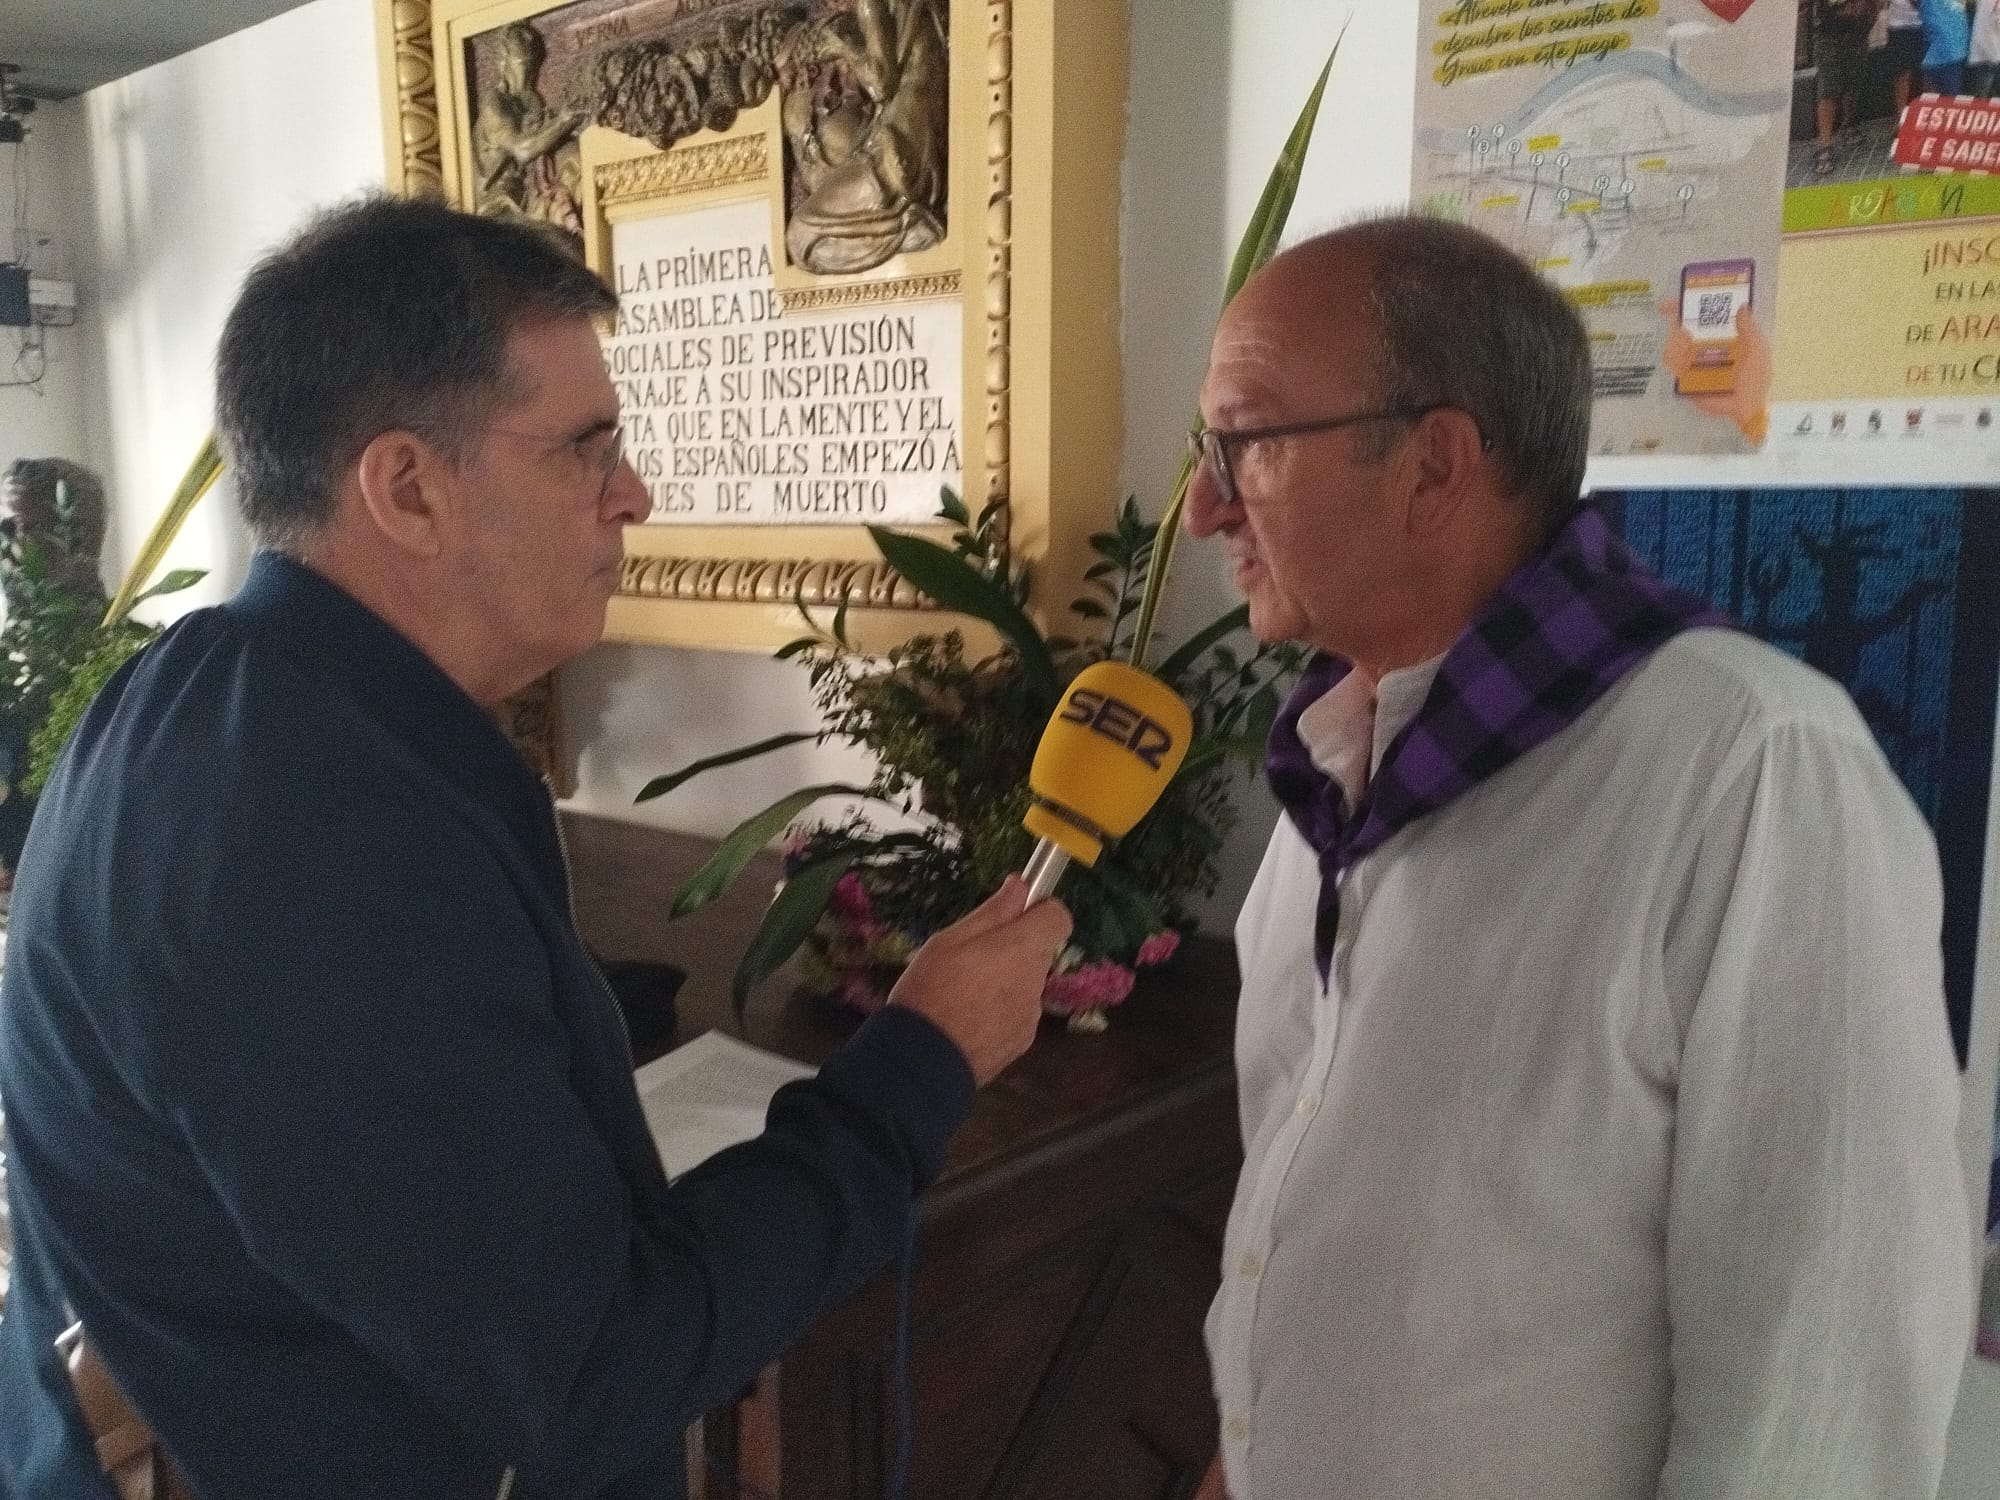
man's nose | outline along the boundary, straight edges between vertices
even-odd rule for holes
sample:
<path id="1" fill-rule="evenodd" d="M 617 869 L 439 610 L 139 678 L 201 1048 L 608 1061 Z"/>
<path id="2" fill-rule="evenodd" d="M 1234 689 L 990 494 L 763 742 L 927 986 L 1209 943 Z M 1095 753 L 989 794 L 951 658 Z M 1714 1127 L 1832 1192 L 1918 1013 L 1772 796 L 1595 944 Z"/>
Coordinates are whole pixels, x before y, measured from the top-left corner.
<path id="1" fill-rule="evenodd" d="M 1224 529 L 1235 509 L 1224 501 L 1210 462 L 1204 459 L 1195 464 L 1190 476 L 1182 516 L 1183 525 L 1191 538 L 1204 538 Z"/>
<path id="2" fill-rule="evenodd" d="M 652 507 L 651 495 L 629 461 L 621 458 L 606 490 L 604 510 L 606 519 L 618 519 L 627 524 L 640 524 L 649 517 Z"/>

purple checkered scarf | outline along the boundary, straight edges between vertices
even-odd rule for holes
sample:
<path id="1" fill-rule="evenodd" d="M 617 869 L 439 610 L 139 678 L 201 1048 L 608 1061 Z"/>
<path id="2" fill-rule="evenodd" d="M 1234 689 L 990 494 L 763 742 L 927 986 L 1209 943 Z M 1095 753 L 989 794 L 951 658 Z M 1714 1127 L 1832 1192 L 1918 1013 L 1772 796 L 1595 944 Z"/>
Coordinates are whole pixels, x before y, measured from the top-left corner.
<path id="1" fill-rule="evenodd" d="M 1569 726 L 1608 688 L 1683 629 L 1734 623 L 1707 602 L 1665 584 L 1630 555 L 1595 508 L 1581 506 L 1544 552 L 1511 575 L 1446 655 L 1417 717 L 1396 735 L 1350 817 L 1344 815 L 1341 788 L 1315 766 L 1297 727 L 1303 711 L 1347 675 L 1350 664 L 1328 655 L 1314 657 L 1273 725 L 1265 763 L 1271 788 L 1317 856 L 1322 874 L 1314 946 L 1320 977 L 1327 978 L 1338 921 L 1337 876 L 1402 830 Z"/>

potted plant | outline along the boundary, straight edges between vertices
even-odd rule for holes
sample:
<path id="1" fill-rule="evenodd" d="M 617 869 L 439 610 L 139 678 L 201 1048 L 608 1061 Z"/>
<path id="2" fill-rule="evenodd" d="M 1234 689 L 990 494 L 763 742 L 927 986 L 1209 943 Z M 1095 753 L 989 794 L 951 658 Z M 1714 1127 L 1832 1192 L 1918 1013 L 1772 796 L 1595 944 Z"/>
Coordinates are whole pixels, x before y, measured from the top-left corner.
<path id="1" fill-rule="evenodd" d="M 0 585 L 4 585 L 8 618 L 0 633 L 0 820 L 0 867 L 11 873 L 35 798 L 70 731 L 103 682 L 158 631 L 129 617 L 133 604 L 187 587 L 203 576 L 194 570 L 176 570 L 142 593 L 139 586 L 159 560 L 154 553 L 109 605 L 97 569 L 106 521 L 102 484 L 88 470 L 59 459 L 18 460 L 5 475 L 5 517 L 0 519 Z"/>
<path id="2" fill-rule="evenodd" d="M 667 794 L 708 771 L 806 740 L 843 739 L 868 749 L 878 767 L 867 785 L 817 784 L 786 795 L 737 826 L 677 896 L 673 913 L 683 915 L 721 894 L 759 852 L 815 802 L 838 795 L 891 809 L 895 819 L 881 824 L 860 811 L 794 828 L 785 848 L 787 877 L 736 972 L 737 1000 L 801 947 L 810 985 L 859 1011 L 876 1008 L 918 943 L 971 908 L 1024 861 L 1034 841 L 1022 828 L 1029 766 L 1044 726 L 1069 681 L 1090 662 L 1131 655 L 1160 530 L 1128 498 L 1109 529 L 1091 538 L 1096 556 L 1072 613 L 1097 627 L 1086 639 L 1042 635 L 1022 609 L 1028 578 L 997 546 L 994 509 L 976 519 L 946 490 L 941 515 L 955 526 L 951 547 L 871 527 L 876 544 L 892 567 L 931 596 L 992 627 L 1003 644 L 989 656 L 974 657 L 959 629 L 915 636 L 880 659 L 856 651 L 846 637 L 842 611 L 778 653 L 803 663 L 825 723 L 820 730 L 783 735 L 694 763 L 648 784 L 639 800 Z M 1241 655 L 1230 643 L 1247 619 L 1240 606 L 1189 639 L 1152 669 L 1190 704 L 1196 724 L 1187 759 L 1154 811 L 1092 867 L 1074 867 L 1063 889 L 1076 929 L 1044 992 L 1045 1007 L 1090 1030 L 1131 991 L 1136 971 L 1168 959 L 1217 876 L 1215 857 L 1231 824 L 1231 790 L 1243 762 L 1255 763 L 1280 701 L 1279 681 L 1298 665 L 1294 648 L 1256 646 Z"/>
<path id="3" fill-rule="evenodd" d="M 741 822 L 675 896 L 673 915 L 686 915 L 722 894 L 762 849 L 784 834 L 785 877 L 739 964 L 731 987 L 740 1014 L 752 988 L 800 951 L 808 986 L 859 1011 L 876 1007 L 923 938 L 966 912 L 1023 862 L 1034 841 L 1021 827 L 1033 751 L 1065 685 L 1089 663 L 1113 657 L 1145 666 L 1193 462 L 1185 460 L 1161 521 L 1144 521 L 1130 498 L 1090 543 L 1096 555 L 1072 611 L 1085 635 L 1044 635 L 1025 611 L 1029 579 L 999 543 L 996 508 L 975 516 L 947 489 L 939 516 L 954 526 L 949 546 L 871 526 L 872 541 L 892 568 L 941 606 L 985 623 L 1000 637 L 999 650 L 975 659 L 959 629 L 917 635 L 880 659 L 855 651 L 844 630 L 845 603 L 823 627 L 800 605 L 811 632 L 777 652 L 805 668 L 824 724 L 707 757 L 647 783 L 636 801 L 668 795 L 709 771 L 804 741 L 844 740 L 869 750 L 877 769 L 867 784 L 824 783 L 799 788 Z M 1076 920 L 1072 939 L 1044 988 L 1044 1006 L 1079 1030 L 1101 1030 L 1105 1012 L 1131 993 L 1136 971 L 1168 959 L 1217 876 L 1215 858 L 1232 821 L 1233 780 L 1258 764 L 1284 679 L 1300 662 L 1296 647 L 1238 646 L 1248 607 L 1238 607 L 1181 643 L 1150 669 L 1189 703 L 1196 727 L 1187 759 L 1153 811 L 1091 867 L 1073 867 L 1062 892 Z M 1274 253 L 1289 211 L 1333 56 L 1329 57 L 1272 171 L 1225 281 L 1225 300 Z M 837 795 L 889 811 L 889 820 L 863 811 L 797 824 L 814 804 Z"/>

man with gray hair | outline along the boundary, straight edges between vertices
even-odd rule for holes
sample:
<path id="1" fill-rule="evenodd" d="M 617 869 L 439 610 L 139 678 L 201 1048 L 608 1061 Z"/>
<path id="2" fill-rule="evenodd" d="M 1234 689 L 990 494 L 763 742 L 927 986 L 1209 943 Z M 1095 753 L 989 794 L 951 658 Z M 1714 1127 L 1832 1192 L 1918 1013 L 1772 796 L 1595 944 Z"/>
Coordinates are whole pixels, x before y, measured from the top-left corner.
<path id="1" fill-rule="evenodd" d="M 380 198 L 329 214 L 252 273 L 228 319 L 217 360 L 219 428 L 245 515 L 264 546 L 235 600 L 181 620 L 107 684 L 50 778 L 19 874 L 0 1008 L 0 1071 L 18 1256 L 0 1340 L 0 1496 L 100 1497 L 124 1427 L 84 1417 L 55 1344 L 72 1317 L 189 1487 L 205 1500 L 286 1496 L 650 1500 L 683 1493 L 682 1431 L 905 1245 L 915 1205 L 975 1093 L 1033 1038 L 1043 978 L 1069 927 L 1059 904 L 1028 905 L 1018 880 L 920 950 L 890 999 L 818 1073 L 774 1097 L 764 1133 L 668 1183 L 645 1124 L 619 1015 L 575 929 L 555 808 L 487 710 L 597 640 L 619 572 L 623 527 L 647 514 L 648 493 L 621 454 L 619 408 L 591 320 L 616 303 L 541 227 Z"/>
<path id="2" fill-rule="evenodd" d="M 1244 980 L 1236 1046 L 1245 1154 L 1208 1331 L 1223 1437 L 1204 1495 L 1247 1500 L 1463 1496 L 1470 1500 L 1917 1500 L 1934 1494 L 1969 1326 L 1971 1229 L 1954 1142 L 1956 1079 L 1942 996 L 1939 869 L 1927 829 L 1841 689 L 1646 573 L 1580 497 L 1592 394 L 1586 335 L 1566 300 L 1500 245 L 1462 226 L 1408 217 L 1363 222 L 1277 256 L 1225 310 L 1203 390 L 1187 529 L 1224 538 L 1259 637 L 1303 641 L 1318 652 L 1272 733 L 1268 770 L 1283 811 L 1236 930 Z"/>

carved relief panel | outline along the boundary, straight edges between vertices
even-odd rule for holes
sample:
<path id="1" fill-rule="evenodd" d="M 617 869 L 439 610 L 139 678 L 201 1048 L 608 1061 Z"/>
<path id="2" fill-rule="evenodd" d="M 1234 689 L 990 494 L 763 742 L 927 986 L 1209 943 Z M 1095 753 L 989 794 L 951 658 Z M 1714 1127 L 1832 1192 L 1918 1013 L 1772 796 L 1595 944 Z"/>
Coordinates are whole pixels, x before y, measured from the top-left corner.
<path id="1" fill-rule="evenodd" d="M 797 606 L 850 601 L 849 630 L 880 646 L 922 628 L 925 602 L 878 561 L 865 525 L 934 526 L 942 486 L 1004 509 L 1010 547 L 1037 565 L 1037 605 L 1068 599 L 1087 536 L 1112 506 L 1119 442 L 1117 226 L 1124 87 L 1124 6 L 1104 0 L 530 0 L 379 0 L 392 186 L 554 226 L 622 295 L 605 350 L 624 405 L 626 451 L 655 499 L 648 523 L 633 528 L 608 630 L 617 638 L 712 645 L 770 645 L 798 634 Z"/>

